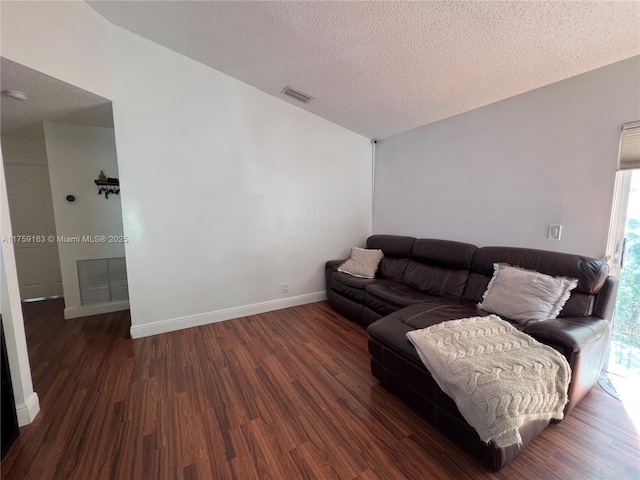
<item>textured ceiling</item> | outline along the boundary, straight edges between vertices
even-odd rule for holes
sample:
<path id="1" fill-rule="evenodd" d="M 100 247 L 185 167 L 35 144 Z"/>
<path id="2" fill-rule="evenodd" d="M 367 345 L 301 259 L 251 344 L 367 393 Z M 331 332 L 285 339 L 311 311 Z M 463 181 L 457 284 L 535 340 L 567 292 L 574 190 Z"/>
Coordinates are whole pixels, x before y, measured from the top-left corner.
<path id="1" fill-rule="evenodd" d="M 111 22 L 297 105 L 279 93 L 287 84 L 315 98 L 312 102 L 300 107 L 370 138 L 381 138 L 448 117 L 640 54 L 640 2 L 607 1 L 531 2 L 511 1 L 337 2 L 236 2 L 88 1 L 90 5 Z"/>
<path id="2" fill-rule="evenodd" d="M 42 120 L 56 121 L 73 124 L 113 128 L 113 122 L 111 102 L 104 98 L 81 89 L 2 57 L 0 61 L 0 90 L 18 90 L 28 94 L 28 101 L 18 101 L 3 94 L 0 98 L 0 130 L 3 135 L 26 137 L 43 137 Z"/>

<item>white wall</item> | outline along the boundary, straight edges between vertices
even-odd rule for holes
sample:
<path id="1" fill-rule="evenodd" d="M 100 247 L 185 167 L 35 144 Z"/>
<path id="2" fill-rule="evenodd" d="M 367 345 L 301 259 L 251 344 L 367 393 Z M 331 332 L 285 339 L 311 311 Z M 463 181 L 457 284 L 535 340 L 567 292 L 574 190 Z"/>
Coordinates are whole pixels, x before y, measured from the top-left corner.
<path id="1" fill-rule="evenodd" d="M 0 38 L 0 53 L 4 57 L 107 98 L 111 98 L 111 78 L 108 60 L 109 56 L 109 37 L 111 24 L 83 1 L 36 1 L 32 2 L 3 0 L 0 10 L 1 19 Z"/>
<path id="2" fill-rule="evenodd" d="M 9 364 L 19 425 L 30 424 L 39 411 L 39 399 L 33 388 L 29 359 L 27 349 L 15 258 L 14 245 L 6 239 L 11 238 L 12 232 L 5 178 L 3 161 L 0 161 L 0 236 L 4 239 L 0 245 L 0 311 L 5 334 Z"/>
<path id="3" fill-rule="evenodd" d="M 323 295 L 322 266 L 325 260 L 346 255 L 350 246 L 362 243 L 371 230 L 370 146 L 368 140 L 182 56 L 109 24 L 84 2 L 2 2 L 2 56 L 113 100 L 125 226 L 125 232 L 131 240 L 126 249 L 134 335 L 144 335 L 320 299 Z M 279 287 L 286 282 L 291 288 L 284 296 Z"/>
<path id="4" fill-rule="evenodd" d="M 511 245 L 577 253 L 597 257 L 605 256 L 610 218 L 621 124 L 640 119 L 640 57 L 634 57 L 482 108 L 384 139 L 377 146 L 374 221 L 374 231 L 464 241 L 480 245 Z M 548 224 L 563 224 L 562 239 L 557 241 L 547 239 Z"/>
<path id="5" fill-rule="evenodd" d="M 370 232 L 371 186 L 370 147 L 369 140 L 174 52 L 114 26 L 113 74 L 114 112 L 123 194 L 124 229 L 130 240 L 126 247 L 133 335 L 140 336 L 297 304 L 324 299 L 324 261 L 345 256 L 350 246 L 362 244 Z M 281 294 L 281 283 L 289 283 L 289 294 Z"/>
<path id="6" fill-rule="evenodd" d="M 125 257 L 124 243 L 108 242 L 109 237 L 123 237 L 121 195 L 111 195 L 107 198 L 97 194 L 96 180 L 101 170 L 109 177 L 119 178 L 114 129 L 44 122 L 44 128 L 56 226 L 58 237 L 107 236 L 107 242 L 82 242 L 76 243 L 58 242 L 65 302 L 65 317 L 69 318 L 129 308 L 127 302 L 115 302 L 111 305 L 95 306 L 81 306 L 76 260 Z M 77 196 L 77 202 L 69 203 L 64 199 L 70 194 Z"/>

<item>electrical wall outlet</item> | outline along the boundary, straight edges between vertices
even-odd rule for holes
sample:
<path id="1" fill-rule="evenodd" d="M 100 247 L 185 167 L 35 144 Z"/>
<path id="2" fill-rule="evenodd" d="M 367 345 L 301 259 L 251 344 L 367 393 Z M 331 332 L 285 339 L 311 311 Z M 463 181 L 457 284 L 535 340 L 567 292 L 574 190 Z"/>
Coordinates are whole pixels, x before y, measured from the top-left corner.
<path id="1" fill-rule="evenodd" d="M 548 234 L 548 238 L 552 240 L 559 240 L 561 239 L 561 235 L 562 225 L 554 224 L 550 224 L 549 227 Z"/>
<path id="2" fill-rule="evenodd" d="M 289 293 L 289 287 L 288 283 L 283 283 L 281 286 L 281 292 L 284 294 Z"/>

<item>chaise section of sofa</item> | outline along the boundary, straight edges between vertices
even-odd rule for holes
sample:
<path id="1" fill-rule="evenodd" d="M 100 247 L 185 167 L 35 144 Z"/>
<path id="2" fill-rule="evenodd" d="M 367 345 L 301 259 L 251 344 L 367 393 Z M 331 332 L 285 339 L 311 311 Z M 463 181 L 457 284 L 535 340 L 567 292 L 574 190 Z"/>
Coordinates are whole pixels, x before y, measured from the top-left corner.
<path id="1" fill-rule="evenodd" d="M 400 398 L 419 414 L 487 468 L 493 471 L 499 471 L 518 455 L 534 438 L 546 428 L 549 422 L 540 420 L 526 422 L 519 429 L 523 444 L 500 448 L 492 444 L 488 445 L 481 440 L 475 430 L 465 420 L 452 399 L 442 391 L 430 373 L 421 361 L 415 349 L 406 338 L 406 333 L 419 328 L 424 328 L 446 320 L 451 315 L 463 318 L 478 314 L 474 307 L 466 303 L 432 310 L 423 310 L 419 304 L 398 311 L 370 325 L 368 329 L 368 347 L 371 357 L 371 372 L 386 389 Z"/>
<path id="2" fill-rule="evenodd" d="M 368 327 L 372 372 L 382 385 L 400 397 L 492 470 L 499 471 L 548 425 L 546 421 L 528 421 L 519 429 L 524 444 L 501 448 L 485 444 L 463 418 L 452 399 L 442 392 L 406 337 L 407 332 L 450 320 L 487 314 L 477 307 L 493 274 L 495 263 L 506 263 L 550 275 L 576 278 L 578 283 L 557 319 L 538 322 L 523 326 L 513 322 L 517 328 L 557 350 L 568 359 L 572 372 L 565 415 L 584 397 L 597 381 L 602 368 L 609 340 L 615 282 L 608 274 L 608 265 L 599 260 L 577 255 L 509 247 L 476 247 L 466 243 L 388 235 L 374 235 L 367 240 L 367 248 L 380 248 L 385 256 L 374 279 L 358 279 L 337 271 L 340 261 L 327 262 L 327 294 L 330 304 L 348 318 Z"/>

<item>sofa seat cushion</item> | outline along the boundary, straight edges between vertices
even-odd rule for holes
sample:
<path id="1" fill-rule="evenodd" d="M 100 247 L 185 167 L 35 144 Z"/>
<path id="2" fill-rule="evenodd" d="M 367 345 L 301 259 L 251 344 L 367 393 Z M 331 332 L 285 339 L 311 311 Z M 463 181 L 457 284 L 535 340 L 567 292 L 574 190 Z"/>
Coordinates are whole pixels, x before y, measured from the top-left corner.
<path id="1" fill-rule="evenodd" d="M 360 303 L 364 303 L 365 286 L 374 284 L 380 280 L 356 277 L 342 272 L 336 271 L 332 273 L 329 285 L 330 289 L 344 296 Z"/>
<path id="2" fill-rule="evenodd" d="M 406 333 L 413 330 L 425 328 L 444 321 L 470 317 L 484 314 L 475 305 L 463 300 L 438 297 L 431 297 L 430 299 L 421 303 L 409 306 L 394 312 L 370 325 L 368 331 L 370 337 L 408 358 L 417 364 L 423 366 L 415 348 L 406 337 Z"/>
<path id="3" fill-rule="evenodd" d="M 416 290 L 405 284 L 398 281 L 387 279 L 380 279 L 379 281 L 366 287 L 366 294 L 365 299 L 374 300 L 381 300 L 386 303 L 396 307 L 394 310 L 426 301 L 433 298 L 433 296 L 423 292 Z M 375 307 L 375 305 L 369 305 L 369 301 L 365 300 L 365 304 Z"/>
<path id="4" fill-rule="evenodd" d="M 352 275 L 345 273 L 336 271 L 332 274 L 332 278 L 338 282 L 344 285 L 364 290 L 366 286 L 376 283 L 378 280 L 374 278 L 373 279 L 367 278 L 356 277 Z"/>

